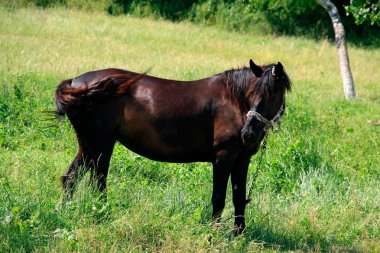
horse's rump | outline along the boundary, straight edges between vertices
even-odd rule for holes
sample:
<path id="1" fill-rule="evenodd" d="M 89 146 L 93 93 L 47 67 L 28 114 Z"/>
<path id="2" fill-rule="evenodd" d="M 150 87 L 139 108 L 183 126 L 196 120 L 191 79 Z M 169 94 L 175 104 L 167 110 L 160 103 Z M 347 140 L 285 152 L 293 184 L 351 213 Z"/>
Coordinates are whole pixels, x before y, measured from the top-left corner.
<path id="1" fill-rule="evenodd" d="M 64 116 L 67 112 L 71 110 L 75 110 L 90 109 L 93 104 L 98 101 L 109 97 L 116 96 L 126 93 L 129 87 L 143 77 L 145 73 L 132 76 L 127 74 L 116 74 L 108 76 L 92 84 L 74 87 L 72 87 L 72 79 L 65 80 L 60 83 L 57 88 L 55 94 L 56 112 L 57 116 Z"/>

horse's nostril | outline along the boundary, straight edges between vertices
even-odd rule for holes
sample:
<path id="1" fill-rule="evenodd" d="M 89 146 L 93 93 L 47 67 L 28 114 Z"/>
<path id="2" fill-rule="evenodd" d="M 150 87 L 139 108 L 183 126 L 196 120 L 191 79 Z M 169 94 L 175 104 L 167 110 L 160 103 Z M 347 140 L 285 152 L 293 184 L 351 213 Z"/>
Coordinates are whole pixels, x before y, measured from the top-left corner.
<path id="1" fill-rule="evenodd" d="M 250 133 L 249 136 L 249 140 L 251 144 L 255 139 L 255 134 L 254 133 Z"/>
<path id="2" fill-rule="evenodd" d="M 252 143 L 255 138 L 255 134 L 251 131 L 248 131 L 244 129 L 243 128 L 241 136 L 243 143 L 243 144 Z"/>

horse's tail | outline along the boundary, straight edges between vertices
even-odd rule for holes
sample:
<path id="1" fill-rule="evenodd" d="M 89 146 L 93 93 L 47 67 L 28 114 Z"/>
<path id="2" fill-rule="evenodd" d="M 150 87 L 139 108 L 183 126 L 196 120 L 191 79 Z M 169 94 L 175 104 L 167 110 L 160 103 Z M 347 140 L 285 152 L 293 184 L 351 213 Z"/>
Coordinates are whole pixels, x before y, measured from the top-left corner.
<path id="1" fill-rule="evenodd" d="M 72 79 L 68 79 L 61 82 L 58 86 L 55 93 L 56 114 L 59 117 L 61 117 L 65 115 L 66 113 L 66 105 L 68 101 L 68 97 L 65 93 L 65 89 L 66 90 L 70 88 Z"/>
<path id="2" fill-rule="evenodd" d="M 66 113 L 73 110 L 89 109 L 95 102 L 108 97 L 117 96 L 125 93 L 130 85 L 136 82 L 145 75 L 145 73 L 132 77 L 128 75 L 122 74 L 111 75 L 93 84 L 77 87 L 72 87 L 71 85 L 72 79 L 65 80 L 60 83 L 57 88 L 55 93 L 56 115 L 59 118 L 65 116 Z"/>

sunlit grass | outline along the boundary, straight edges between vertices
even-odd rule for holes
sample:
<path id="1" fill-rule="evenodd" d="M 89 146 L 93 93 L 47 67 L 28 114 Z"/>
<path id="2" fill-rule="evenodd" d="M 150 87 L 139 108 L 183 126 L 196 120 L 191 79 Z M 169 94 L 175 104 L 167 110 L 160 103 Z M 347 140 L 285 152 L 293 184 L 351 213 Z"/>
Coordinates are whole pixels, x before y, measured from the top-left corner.
<path id="1" fill-rule="evenodd" d="M 59 9 L 22 9 L 13 11 L 0 10 L 0 248 L 1 252 L 83 252 L 158 251 L 203 252 L 218 251 L 253 252 L 262 250 L 341 251 L 375 252 L 380 250 L 380 167 L 380 127 L 374 123 L 380 119 L 380 76 L 379 72 L 380 50 L 349 47 L 352 71 L 355 79 L 358 99 L 350 102 L 344 100 L 335 46 L 325 41 L 312 41 L 301 38 L 246 35 L 183 23 L 176 24 L 148 19 L 138 19 L 126 16 L 111 17 L 101 13 L 88 13 Z M 109 67 L 118 67 L 140 72 L 151 68 L 150 74 L 166 78 L 186 80 L 201 78 L 229 69 L 247 65 L 250 58 L 259 64 L 281 61 L 294 82 L 293 91 L 287 97 L 287 109 L 282 131 L 271 135 L 266 156 L 250 204 L 247 208 L 247 230 L 244 236 L 236 238 L 231 237 L 233 208 L 229 188 L 222 226 L 216 230 L 211 221 L 211 191 L 212 171 L 209 164 L 171 164 L 149 161 L 117 144 L 111 163 L 109 179 L 109 200 L 106 206 L 89 185 L 88 176 L 82 181 L 72 202 L 62 206 L 59 178 L 74 157 L 76 150 L 75 135 L 67 120 L 56 127 L 46 128 L 51 123 L 41 111 L 54 109 L 53 94 L 59 81 L 91 70 Z M 254 170 L 257 157 L 253 157 L 250 170 Z"/>

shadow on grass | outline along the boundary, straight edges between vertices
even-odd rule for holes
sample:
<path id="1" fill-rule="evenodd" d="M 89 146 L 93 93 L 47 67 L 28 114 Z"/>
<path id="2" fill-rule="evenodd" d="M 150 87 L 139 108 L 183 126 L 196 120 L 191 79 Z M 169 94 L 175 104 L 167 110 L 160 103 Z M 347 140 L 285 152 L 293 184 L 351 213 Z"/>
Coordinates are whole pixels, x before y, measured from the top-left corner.
<path id="1" fill-rule="evenodd" d="M 246 232 L 245 237 L 247 241 L 252 242 L 260 243 L 266 248 L 270 248 L 282 251 L 319 251 L 328 252 L 332 250 L 337 248 L 338 242 L 334 242 L 333 239 L 328 241 L 317 234 L 311 234 L 306 238 L 301 238 L 289 234 L 285 234 L 261 227 L 258 225 L 253 227 L 248 227 Z"/>

